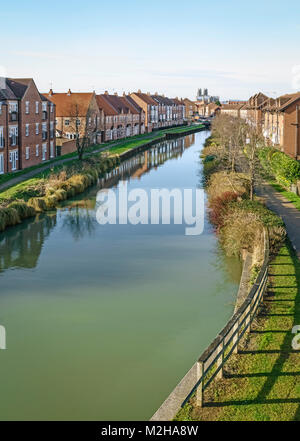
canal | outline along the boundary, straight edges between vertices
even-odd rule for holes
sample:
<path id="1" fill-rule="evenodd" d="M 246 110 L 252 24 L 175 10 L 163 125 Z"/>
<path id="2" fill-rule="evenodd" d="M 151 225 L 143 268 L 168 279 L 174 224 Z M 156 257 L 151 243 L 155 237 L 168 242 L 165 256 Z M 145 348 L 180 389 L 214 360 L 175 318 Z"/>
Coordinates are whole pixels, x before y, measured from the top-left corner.
<path id="1" fill-rule="evenodd" d="M 150 151 L 142 153 L 124 163 L 120 172 L 111 175 L 98 185 L 54 212 L 43 215 L 8 230 L 0 235 L 0 324 L 5 326 L 7 334 L 7 350 L 0 351 L 0 420 L 148 420 L 205 348 L 224 325 L 232 313 L 241 271 L 241 264 L 237 259 L 226 258 L 219 248 L 214 232 L 206 217 L 204 234 L 197 236 L 185 236 L 183 225 L 99 225 L 96 220 L 96 196 L 100 187 L 118 186 L 120 179 L 127 180 L 128 189 L 141 188 L 148 191 L 152 188 L 194 188 L 202 186 L 202 167 L 199 156 L 208 132 L 202 132 L 155 146 Z M 157 151 L 160 146 L 166 147 L 163 155 Z"/>

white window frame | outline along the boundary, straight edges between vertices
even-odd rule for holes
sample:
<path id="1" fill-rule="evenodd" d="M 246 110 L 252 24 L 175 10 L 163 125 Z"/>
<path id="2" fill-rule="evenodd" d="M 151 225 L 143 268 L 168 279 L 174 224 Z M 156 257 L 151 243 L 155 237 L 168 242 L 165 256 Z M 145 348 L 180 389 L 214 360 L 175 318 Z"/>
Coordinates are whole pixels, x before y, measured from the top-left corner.
<path id="1" fill-rule="evenodd" d="M 25 136 L 28 137 L 29 135 L 29 124 L 26 124 L 25 127 Z"/>
<path id="2" fill-rule="evenodd" d="M 30 107 L 30 102 L 28 101 L 26 101 L 25 104 L 25 113 L 28 114 L 30 113 L 30 108 L 29 105 Z"/>
<path id="3" fill-rule="evenodd" d="M 35 113 L 38 114 L 39 112 L 39 103 L 37 100 L 35 103 Z"/>
<path id="4" fill-rule="evenodd" d="M 0 128 L 0 148 L 4 148 L 4 128 L 2 125 Z"/>
<path id="5" fill-rule="evenodd" d="M 47 144 L 45 143 L 43 144 L 42 145 L 42 161 L 46 161 L 47 157 L 46 159 L 47 153 Z"/>
<path id="6" fill-rule="evenodd" d="M 36 129 L 35 132 L 37 136 L 39 133 L 39 123 L 36 123 Z"/>
<path id="7" fill-rule="evenodd" d="M 2 153 L 0 153 L 0 174 L 4 174 L 4 154 Z"/>
<path id="8" fill-rule="evenodd" d="M 50 158 L 54 158 L 55 154 L 54 156 L 54 142 L 52 141 L 50 141 Z"/>
<path id="9" fill-rule="evenodd" d="M 30 159 L 30 148 L 28 145 L 25 149 L 25 159 L 28 160 Z"/>
<path id="10" fill-rule="evenodd" d="M 39 144 L 37 144 L 36 147 L 36 157 L 40 156 L 39 155 Z"/>

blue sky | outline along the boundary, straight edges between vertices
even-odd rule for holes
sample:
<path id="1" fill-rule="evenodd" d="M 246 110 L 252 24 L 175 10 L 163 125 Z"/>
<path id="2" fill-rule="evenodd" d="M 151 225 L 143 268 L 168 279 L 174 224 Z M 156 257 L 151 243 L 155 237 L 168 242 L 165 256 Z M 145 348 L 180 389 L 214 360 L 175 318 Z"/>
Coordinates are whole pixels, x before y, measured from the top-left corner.
<path id="1" fill-rule="evenodd" d="M 0 76 L 23 77 L 33 77 L 41 91 L 47 91 L 52 83 L 55 91 L 65 91 L 70 87 L 73 91 L 106 90 L 122 93 L 139 89 L 153 92 L 157 91 L 168 95 L 194 98 L 197 88 L 206 86 L 213 95 L 220 95 L 222 99 L 235 98 L 245 99 L 259 90 L 273 96 L 300 90 L 300 1 L 254 0 L 250 2 L 233 0 L 190 0 L 185 2 L 176 0 L 128 0 L 52 1 L 15 0 L 0 5 L 1 32 L 0 49 Z"/>

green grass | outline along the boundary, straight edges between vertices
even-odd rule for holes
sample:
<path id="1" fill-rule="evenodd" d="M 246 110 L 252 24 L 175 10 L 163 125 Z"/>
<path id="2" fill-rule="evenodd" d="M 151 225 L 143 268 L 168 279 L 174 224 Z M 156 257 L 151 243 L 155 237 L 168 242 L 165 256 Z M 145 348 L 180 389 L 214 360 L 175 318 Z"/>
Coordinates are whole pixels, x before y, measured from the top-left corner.
<path id="1" fill-rule="evenodd" d="M 177 417 L 178 420 L 268 421 L 280 420 L 285 421 L 300 420 L 300 351 L 292 351 L 292 327 L 300 324 L 300 263 L 290 244 L 286 243 L 277 256 L 270 264 L 270 283 L 267 296 L 260 314 L 248 339 L 247 346 L 243 347 L 240 354 L 232 356 L 225 368 L 226 374 L 224 379 L 214 383 L 205 394 L 206 406 L 201 409 L 194 406 L 194 402 L 180 412 Z"/>
<path id="2" fill-rule="evenodd" d="M 20 176 L 24 176 L 24 182 L 13 186 L 9 190 L 0 191 L 0 203 L 7 199 L 21 198 L 24 194 L 26 199 L 26 187 L 37 184 L 39 179 L 46 179 L 49 174 L 53 172 L 57 172 L 65 167 L 70 167 L 78 163 L 77 152 L 73 152 L 54 159 L 45 163 L 34 166 L 14 173 L 10 173 L 0 176 L 0 184 L 11 181 L 10 180 Z M 164 139 L 165 133 L 179 133 L 184 131 L 193 130 L 200 127 L 198 126 L 188 126 L 152 132 L 151 134 L 138 135 L 125 140 L 113 141 L 99 145 L 91 146 L 86 150 L 85 154 L 90 154 L 102 148 L 104 152 L 109 152 L 113 154 L 121 154 L 132 149 L 146 144 L 150 141 Z M 37 169 L 37 173 L 34 179 L 26 179 L 26 173 L 32 171 Z M 64 164 L 58 164 L 59 161 L 69 158 L 73 158 L 75 159 Z M 44 166 L 50 166 L 49 168 L 39 172 L 38 169 Z"/>
<path id="3" fill-rule="evenodd" d="M 283 187 L 273 181 L 269 181 L 269 182 L 276 191 L 280 193 L 289 201 L 299 210 L 300 210 L 300 197 L 294 193 L 290 191 L 285 190 Z"/>
<path id="4" fill-rule="evenodd" d="M 110 151 L 113 153 L 119 154 L 146 143 L 150 140 L 156 139 L 163 138 L 165 133 L 180 133 L 198 128 L 200 126 L 194 125 L 192 126 L 187 126 L 169 129 L 162 130 L 153 132 L 149 134 L 138 135 L 125 139 L 118 141 L 115 140 L 104 143 L 91 146 L 87 149 L 86 148 L 85 154 L 93 153 L 93 152 L 103 148 L 106 151 Z M 22 176 L 33 170 L 37 170 L 42 167 L 51 165 L 55 166 L 55 163 L 65 159 L 72 158 L 77 159 L 77 151 L 60 156 L 59 156 L 52 160 L 12 173 L 8 173 L 0 176 L 0 185 L 9 181 L 17 177 Z"/>

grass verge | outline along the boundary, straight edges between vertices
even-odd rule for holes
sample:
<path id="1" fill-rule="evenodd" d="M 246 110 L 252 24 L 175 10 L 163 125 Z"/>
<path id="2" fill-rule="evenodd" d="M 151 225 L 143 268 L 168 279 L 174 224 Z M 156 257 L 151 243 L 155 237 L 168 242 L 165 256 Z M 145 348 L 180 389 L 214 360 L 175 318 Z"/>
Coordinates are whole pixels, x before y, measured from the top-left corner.
<path id="1" fill-rule="evenodd" d="M 292 328 L 296 325 L 300 325 L 300 263 L 290 244 L 288 240 L 270 265 L 269 285 L 266 299 L 255 322 L 251 333 L 247 338 L 239 354 L 232 356 L 225 368 L 226 375 L 224 379 L 213 383 L 205 393 L 205 407 L 201 409 L 196 407 L 193 399 L 177 416 L 176 420 L 183 421 L 198 421 L 202 420 L 225 421 L 300 421 L 300 351 L 292 350 Z"/>

